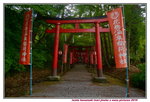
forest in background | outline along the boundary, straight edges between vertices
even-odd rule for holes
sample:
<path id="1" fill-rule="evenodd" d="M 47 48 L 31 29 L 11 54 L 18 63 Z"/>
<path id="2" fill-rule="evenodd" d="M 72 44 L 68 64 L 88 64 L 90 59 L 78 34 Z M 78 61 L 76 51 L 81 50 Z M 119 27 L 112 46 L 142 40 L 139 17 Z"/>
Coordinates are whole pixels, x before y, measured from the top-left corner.
<path id="1" fill-rule="evenodd" d="M 106 12 L 123 5 L 119 4 L 114 5 L 108 4 L 45 4 L 33 5 L 25 4 L 20 5 L 6 4 L 4 8 L 5 10 L 5 26 L 4 24 L 5 29 L 4 33 L 5 39 L 5 59 L 4 57 L 5 65 L 5 78 L 10 77 L 16 74 L 29 71 L 28 66 L 24 66 L 19 64 L 19 58 L 21 42 L 22 31 L 23 19 L 23 14 L 30 9 L 34 9 L 33 32 L 33 69 L 44 69 L 48 68 L 50 71 L 51 67 L 53 50 L 54 34 L 46 34 L 45 31 L 46 27 L 51 29 L 55 26 L 51 24 L 47 24 L 42 20 L 38 19 L 39 15 L 48 17 L 67 18 L 72 18 L 93 17 L 102 16 L 106 15 Z M 144 89 L 145 87 L 145 78 L 146 62 L 145 58 L 146 54 L 145 50 L 146 50 L 146 4 L 124 4 L 124 11 L 126 30 L 126 35 L 129 52 L 130 64 L 139 68 L 140 72 L 132 75 L 131 78 L 132 81 L 135 86 Z M 70 45 L 81 46 L 91 46 L 95 45 L 95 39 L 92 33 L 82 34 L 83 33 L 74 34 L 64 33 L 66 34 L 61 34 L 60 39 L 60 50 L 64 49 L 63 48 L 63 44 L 66 43 Z M 103 55 L 104 65 L 109 67 L 114 65 L 113 60 L 113 55 L 112 44 L 110 44 L 111 49 L 102 51 Z M 107 46 L 108 41 L 111 37 L 109 33 L 105 35 L 107 36 L 101 35 L 102 46 L 102 47 Z M 89 28 L 93 26 L 92 24 L 81 24 L 79 28 Z M 70 24 L 62 25 L 63 28 L 74 28 L 74 25 Z M 106 52 L 111 51 L 112 56 L 108 58 Z M 108 23 L 101 26 L 108 26 Z M 58 62 L 61 63 L 61 60 Z"/>

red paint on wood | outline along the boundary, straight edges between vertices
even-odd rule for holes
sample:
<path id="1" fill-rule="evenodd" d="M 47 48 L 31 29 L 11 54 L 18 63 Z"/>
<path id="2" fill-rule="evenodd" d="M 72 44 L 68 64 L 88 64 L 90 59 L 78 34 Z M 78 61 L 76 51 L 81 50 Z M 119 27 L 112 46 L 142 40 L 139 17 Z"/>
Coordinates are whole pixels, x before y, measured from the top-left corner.
<path id="1" fill-rule="evenodd" d="M 73 64 L 73 54 L 74 53 L 70 52 L 70 64 Z"/>
<path id="2" fill-rule="evenodd" d="M 68 45 L 66 44 L 64 44 L 64 48 L 63 57 L 63 63 L 67 63 L 67 57 L 68 49 Z"/>
<path id="3" fill-rule="evenodd" d="M 93 55 L 93 53 L 91 53 L 90 56 L 90 64 L 94 64 Z"/>
<path id="4" fill-rule="evenodd" d="M 101 44 L 100 35 L 99 31 L 100 33 L 99 28 L 99 23 L 96 23 L 96 47 L 97 61 L 97 67 L 98 69 L 102 69 L 102 63 L 101 50 Z"/>
<path id="5" fill-rule="evenodd" d="M 76 23 L 75 25 L 75 29 L 79 29 L 80 27 L 79 28 L 79 23 Z"/>
<path id="6" fill-rule="evenodd" d="M 109 20 L 106 18 L 103 18 L 99 19 L 86 19 L 82 20 L 84 19 L 76 20 L 46 20 L 47 23 L 55 24 L 59 23 L 63 24 L 66 23 L 70 24 L 75 23 L 94 23 L 99 22 L 97 23 L 103 22 L 107 22 Z"/>
<path id="7" fill-rule="evenodd" d="M 58 54 L 59 42 L 59 38 L 60 34 L 59 36 L 60 32 L 59 34 L 60 26 L 60 24 L 57 24 L 56 27 L 56 32 L 54 40 L 54 46 L 53 59 L 53 63 L 52 67 L 53 69 L 57 69 L 58 58 Z"/>
<path id="8" fill-rule="evenodd" d="M 60 33 L 78 33 L 83 32 L 81 33 L 88 32 L 96 32 L 95 29 L 96 28 L 86 29 L 75 29 L 77 28 L 73 29 L 66 29 L 60 28 Z M 99 27 L 99 32 L 110 32 L 110 29 L 109 28 L 105 28 Z M 57 28 L 54 28 L 50 30 L 48 29 L 47 28 L 45 32 L 48 33 L 55 33 L 56 29 Z"/>

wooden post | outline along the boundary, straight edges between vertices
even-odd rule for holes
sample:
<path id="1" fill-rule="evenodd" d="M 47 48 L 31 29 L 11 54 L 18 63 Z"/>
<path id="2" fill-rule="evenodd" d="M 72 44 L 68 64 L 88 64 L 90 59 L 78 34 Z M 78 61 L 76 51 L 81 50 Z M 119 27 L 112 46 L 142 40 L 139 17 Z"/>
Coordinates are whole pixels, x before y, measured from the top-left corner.
<path id="1" fill-rule="evenodd" d="M 96 29 L 96 47 L 97 61 L 97 73 L 98 77 L 103 77 L 102 65 L 102 61 L 101 50 L 101 45 L 100 34 L 99 27 L 99 23 L 96 23 L 96 27 L 95 25 Z"/>
<path id="2" fill-rule="evenodd" d="M 52 68 L 53 68 L 52 72 L 52 76 L 57 76 L 57 72 L 58 62 L 58 54 L 59 42 L 59 38 L 60 34 L 59 36 L 60 31 L 59 33 L 60 28 L 60 24 L 58 24 L 60 23 L 56 24 L 56 32 L 54 42 L 54 48 L 53 59 L 53 63 Z"/>

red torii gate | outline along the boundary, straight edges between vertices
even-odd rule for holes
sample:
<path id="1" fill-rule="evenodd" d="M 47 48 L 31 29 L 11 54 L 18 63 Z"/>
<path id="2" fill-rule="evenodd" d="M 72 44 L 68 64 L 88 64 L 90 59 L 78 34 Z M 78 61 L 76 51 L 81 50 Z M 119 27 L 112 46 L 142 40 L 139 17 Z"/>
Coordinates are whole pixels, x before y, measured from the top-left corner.
<path id="1" fill-rule="evenodd" d="M 53 64 L 52 68 L 53 68 L 51 79 L 54 80 L 60 76 L 57 76 L 57 68 L 58 58 L 59 38 L 59 34 L 62 33 L 70 33 L 89 32 L 93 32 L 97 35 L 95 35 L 96 43 L 96 54 L 95 52 L 90 55 L 93 57 L 95 57 L 95 59 L 97 62 L 97 71 L 98 79 L 104 79 L 102 69 L 102 65 L 101 48 L 100 33 L 103 32 L 110 32 L 110 30 L 111 29 L 112 36 L 113 40 L 114 54 L 116 66 L 116 68 L 126 68 L 126 80 L 127 84 L 126 95 L 128 98 L 129 94 L 129 89 L 128 91 L 129 83 L 128 72 L 127 55 L 126 42 L 125 37 L 124 20 L 126 19 L 123 19 L 122 8 L 117 8 L 113 10 L 108 12 L 107 13 L 107 17 L 105 16 L 97 18 L 84 18 L 62 19 L 56 19 L 46 20 L 47 23 L 51 23 L 56 25 L 56 27 L 50 30 L 48 29 L 47 28 L 46 33 L 57 33 L 55 34 L 54 49 Z M 30 96 L 32 93 L 32 47 L 32 31 L 31 33 L 32 26 L 32 22 L 31 24 L 32 18 L 32 11 L 29 11 L 25 13 L 24 24 L 23 28 L 21 48 L 20 59 L 20 64 L 29 65 L 30 65 Z M 80 29 L 79 26 L 80 23 L 95 23 L 95 27 L 94 27 L 90 29 Z M 59 26 L 62 24 L 75 24 L 75 28 L 73 29 L 64 29 Z M 108 21 L 109 19 L 109 21 L 110 29 L 109 28 L 103 28 L 98 24 L 101 23 L 106 22 Z M 69 54 L 72 56 L 72 53 Z M 92 61 L 91 61 L 92 63 L 94 62 Z"/>
<path id="2" fill-rule="evenodd" d="M 55 33 L 54 44 L 53 62 L 52 69 L 53 67 L 52 76 L 56 77 L 57 76 L 57 72 L 58 56 L 59 40 L 60 33 L 76 33 L 83 32 L 81 33 L 88 32 L 95 32 L 96 40 L 96 46 L 97 62 L 97 75 L 99 78 L 103 78 L 102 64 L 101 47 L 100 33 L 103 32 L 110 32 L 110 29 L 108 28 L 103 28 L 99 25 L 101 24 L 99 23 L 108 22 L 108 18 L 106 16 L 102 16 L 98 18 L 85 18 L 83 19 L 79 18 L 75 18 L 70 20 L 66 19 L 50 20 L 52 19 L 48 20 L 44 20 L 47 22 L 45 23 L 54 24 L 56 25 L 56 27 L 50 30 L 51 29 L 46 29 L 45 33 Z M 90 29 L 80 29 L 79 26 L 80 23 L 94 23 L 95 25 L 96 26 Z M 62 24 L 75 24 L 75 28 L 73 29 L 64 29 L 59 26 Z"/>
<path id="3" fill-rule="evenodd" d="M 88 64 L 89 60 L 90 62 L 89 58 L 90 56 L 89 55 L 90 51 L 92 51 L 94 47 L 95 46 L 69 46 L 70 50 L 70 53 L 75 54 L 77 56 L 78 62 L 80 62 Z M 73 63 L 72 58 L 74 58 L 75 56 L 70 54 L 70 56 L 71 58 L 72 57 L 71 59 L 70 57 L 70 62 L 72 62 L 69 64 L 73 64 Z M 85 50 L 82 49 L 85 48 Z M 78 59 L 81 58 L 80 60 Z M 81 59 L 82 59 L 82 60 L 81 61 Z"/>

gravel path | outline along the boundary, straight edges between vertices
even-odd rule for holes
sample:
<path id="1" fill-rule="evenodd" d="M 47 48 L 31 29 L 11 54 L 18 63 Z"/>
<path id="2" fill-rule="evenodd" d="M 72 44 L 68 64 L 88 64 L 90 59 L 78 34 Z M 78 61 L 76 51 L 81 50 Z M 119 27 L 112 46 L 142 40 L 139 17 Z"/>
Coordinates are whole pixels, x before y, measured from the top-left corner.
<path id="1" fill-rule="evenodd" d="M 112 98 L 117 97 L 124 98 L 125 96 L 125 89 L 124 84 L 120 84 L 118 85 L 110 82 L 110 83 L 101 84 L 99 83 L 94 83 L 91 81 L 92 77 L 91 78 L 91 73 L 87 72 L 87 71 L 84 65 L 75 65 L 75 67 L 68 72 L 62 77 L 62 81 L 58 82 L 44 82 L 37 84 L 33 85 L 33 97 L 41 97 L 58 98 L 106 98 Z M 134 88 L 130 88 L 130 96 L 133 97 L 144 98 L 144 92 L 141 90 Z M 116 80 L 116 82 L 118 81 L 117 79 L 113 79 L 114 83 Z M 106 78 L 109 79 L 111 78 Z M 107 75 L 106 77 L 108 77 Z M 119 83 L 121 83 L 120 81 Z M 112 81 L 112 78 L 111 79 Z"/>

